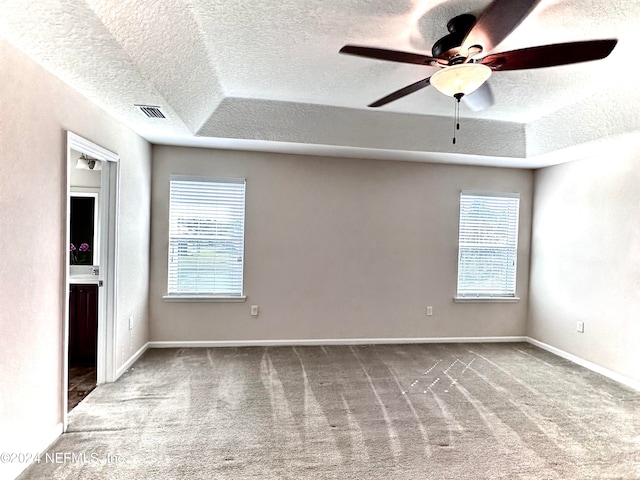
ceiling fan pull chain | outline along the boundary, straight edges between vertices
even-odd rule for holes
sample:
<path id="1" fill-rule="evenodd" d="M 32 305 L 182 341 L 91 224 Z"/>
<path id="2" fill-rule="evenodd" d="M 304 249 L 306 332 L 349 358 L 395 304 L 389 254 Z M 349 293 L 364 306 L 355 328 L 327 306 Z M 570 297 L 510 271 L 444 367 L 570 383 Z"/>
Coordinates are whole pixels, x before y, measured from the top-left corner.
<path id="1" fill-rule="evenodd" d="M 456 130 L 460 130 L 460 125 L 459 120 L 460 116 L 459 112 L 460 106 L 460 101 L 463 96 L 463 94 L 462 93 L 458 93 L 454 95 L 455 102 L 454 119 L 454 127 L 453 144 L 456 144 Z"/>
<path id="2" fill-rule="evenodd" d="M 456 126 L 458 125 L 457 121 L 457 105 L 454 100 L 454 120 L 453 139 L 453 143 L 455 146 L 456 142 Z"/>

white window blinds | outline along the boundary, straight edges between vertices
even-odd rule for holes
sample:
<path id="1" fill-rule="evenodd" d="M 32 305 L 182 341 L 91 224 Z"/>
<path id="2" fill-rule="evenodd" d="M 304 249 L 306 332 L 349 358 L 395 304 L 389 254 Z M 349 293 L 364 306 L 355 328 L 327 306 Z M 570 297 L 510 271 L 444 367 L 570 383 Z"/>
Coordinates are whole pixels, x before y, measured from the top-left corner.
<path id="1" fill-rule="evenodd" d="M 200 295 L 230 297 L 241 297 L 243 292 L 244 221 L 245 205 L 245 180 L 213 179 L 178 177 L 172 177 L 170 181 L 169 249 L 168 274 L 168 295 Z"/>
<path id="2" fill-rule="evenodd" d="M 457 297 L 515 297 L 519 207 L 519 194 L 479 194 L 468 192 L 462 192 L 460 198 L 460 216 Z"/>

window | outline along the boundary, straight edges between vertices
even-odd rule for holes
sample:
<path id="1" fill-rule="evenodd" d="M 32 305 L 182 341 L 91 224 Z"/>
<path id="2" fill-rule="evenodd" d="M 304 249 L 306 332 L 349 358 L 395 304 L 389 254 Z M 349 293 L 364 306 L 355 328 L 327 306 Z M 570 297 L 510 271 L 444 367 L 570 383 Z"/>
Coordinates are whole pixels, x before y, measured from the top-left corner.
<path id="1" fill-rule="evenodd" d="M 168 297 L 201 297 L 243 298 L 244 217 L 245 207 L 245 179 L 212 179 L 172 176 L 170 182 L 169 249 L 168 270 Z"/>
<path id="2" fill-rule="evenodd" d="M 462 192 L 460 196 L 460 216 L 457 293 L 458 299 L 473 298 L 515 298 L 519 205 L 519 194 L 485 194 L 469 192 Z"/>

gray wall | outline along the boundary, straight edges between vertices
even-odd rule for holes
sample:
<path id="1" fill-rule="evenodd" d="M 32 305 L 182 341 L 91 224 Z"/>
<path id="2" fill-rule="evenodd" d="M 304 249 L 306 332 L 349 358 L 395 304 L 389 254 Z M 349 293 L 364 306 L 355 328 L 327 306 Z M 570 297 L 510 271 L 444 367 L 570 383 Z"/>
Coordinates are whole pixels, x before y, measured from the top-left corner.
<path id="1" fill-rule="evenodd" d="M 600 147 L 593 158 L 536 171 L 535 181 L 530 300 L 528 334 L 533 338 L 611 370 L 635 381 L 640 381 L 640 257 L 640 133 L 610 142 L 606 149 Z M 584 334 L 576 332 L 577 320 L 585 323 Z"/>
<path id="2" fill-rule="evenodd" d="M 521 170 L 303 156 L 159 146 L 153 148 L 151 282 L 151 341 L 381 338 L 525 335 L 526 327 L 532 187 L 533 172 Z M 245 278 L 246 303 L 168 303 L 161 300 L 167 285 L 168 207 L 169 175 L 182 174 L 224 177 L 243 177 L 247 179 Z M 521 205 L 518 284 L 519 303 L 455 304 L 459 194 L 461 189 L 472 189 L 521 192 Z M 260 305 L 260 317 L 250 317 L 250 304 Z M 425 317 L 425 306 L 434 306 L 434 317 Z"/>
<path id="3" fill-rule="evenodd" d="M 0 70 L 2 77 L 0 96 L 0 208 L 2 214 L 0 236 L 0 452 L 39 452 L 60 434 L 62 418 L 63 336 L 65 293 L 64 278 L 66 245 L 66 130 L 70 130 L 120 155 L 121 175 L 119 241 L 120 258 L 117 297 L 118 365 L 123 365 L 148 339 L 148 271 L 151 150 L 149 144 L 0 38 Z M 0 478 L 9 478 L 26 465 L 1 463 Z M 127 329 L 128 315 L 137 320 L 133 331 Z"/>

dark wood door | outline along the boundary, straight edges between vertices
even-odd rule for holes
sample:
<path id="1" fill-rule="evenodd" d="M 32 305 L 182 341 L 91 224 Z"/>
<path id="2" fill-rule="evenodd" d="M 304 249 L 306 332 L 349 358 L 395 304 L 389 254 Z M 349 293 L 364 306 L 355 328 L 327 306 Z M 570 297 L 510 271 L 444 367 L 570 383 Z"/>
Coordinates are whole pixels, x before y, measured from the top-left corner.
<path id="1" fill-rule="evenodd" d="M 69 360 L 70 364 L 82 365 L 95 365 L 97 352 L 98 302 L 98 285 L 71 285 L 70 292 L 70 296 L 69 315 L 70 319 L 69 352 Z"/>

